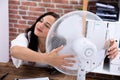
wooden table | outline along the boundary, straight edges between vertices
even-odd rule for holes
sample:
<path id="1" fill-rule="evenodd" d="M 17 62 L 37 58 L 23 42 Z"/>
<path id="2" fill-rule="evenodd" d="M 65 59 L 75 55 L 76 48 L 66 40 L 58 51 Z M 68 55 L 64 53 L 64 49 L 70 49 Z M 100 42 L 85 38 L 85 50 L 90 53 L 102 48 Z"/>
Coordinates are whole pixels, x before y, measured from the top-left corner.
<path id="1" fill-rule="evenodd" d="M 16 78 L 34 78 L 45 77 L 49 77 L 50 80 L 76 80 L 76 77 L 66 75 L 59 72 L 55 74 L 49 74 L 49 71 L 45 68 L 34 67 L 28 66 L 22 66 L 19 68 L 18 69 L 16 68 L 15 67 L 12 63 L 0 63 L 0 77 L 4 74 L 8 72 L 9 74 L 3 79 L 6 80 L 14 80 Z M 97 80 L 95 79 L 91 79 L 87 78 L 86 80 Z"/>

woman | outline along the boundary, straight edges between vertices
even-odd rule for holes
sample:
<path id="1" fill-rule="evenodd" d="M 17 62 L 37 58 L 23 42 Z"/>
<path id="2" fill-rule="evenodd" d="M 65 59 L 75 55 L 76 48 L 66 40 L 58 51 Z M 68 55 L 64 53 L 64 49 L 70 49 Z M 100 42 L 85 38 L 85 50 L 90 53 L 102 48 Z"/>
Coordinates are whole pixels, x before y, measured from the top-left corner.
<path id="1" fill-rule="evenodd" d="M 17 68 L 22 64 L 26 64 L 30 65 L 32 64 L 33 66 L 33 62 L 35 62 L 34 65 L 37 66 L 47 66 L 47 64 L 53 66 L 54 66 L 61 68 L 65 68 L 62 66 L 71 66 L 73 65 L 69 63 L 73 63 L 76 61 L 70 60 L 66 60 L 63 58 L 71 58 L 74 56 L 72 55 L 59 55 L 56 53 L 64 47 L 62 46 L 60 46 L 60 47 L 53 50 L 48 54 L 45 54 L 45 47 L 46 37 L 49 30 L 51 26 L 59 17 L 58 15 L 53 12 L 49 12 L 47 13 L 46 13 L 39 17 L 36 21 L 32 26 L 32 27 L 27 29 L 26 32 L 27 33 L 23 33 L 17 36 L 16 39 L 14 39 L 11 43 L 11 50 L 10 48 L 12 59 L 14 64 Z"/>
<path id="2" fill-rule="evenodd" d="M 65 66 L 73 66 L 73 62 L 74 63 L 76 62 L 73 60 L 68 60 L 63 58 L 72 58 L 75 56 L 71 55 L 61 55 L 56 53 L 61 50 L 64 47 L 62 46 L 61 46 L 53 50 L 48 54 L 45 53 L 45 47 L 46 37 L 48 33 L 48 32 L 52 25 L 59 17 L 58 15 L 53 12 L 49 12 L 47 13 L 46 13 L 39 17 L 36 21 L 32 26 L 33 27 L 28 28 L 26 31 L 26 33 L 23 33 L 17 36 L 16 39 L 14 39 L 11 43 L 11 50 L 10 48 L 12 59 L 14 64 L 17 68 L 22 64 L 26 64 L 30 65 L 30 64 L 34 63 L 35 66 L 44 66 L 44 67 L 48 65 L 50 65 L 56 67 L 65 69 L 64 65 Z M 108 49 L 109 53 L 110 54 L 108 54 L 110 58 L 114 58 L 117 55 L 118 51 L 117 45 L 115 41 L 114 40 L 110 40 L 111 44 L 109 50 Z"/>

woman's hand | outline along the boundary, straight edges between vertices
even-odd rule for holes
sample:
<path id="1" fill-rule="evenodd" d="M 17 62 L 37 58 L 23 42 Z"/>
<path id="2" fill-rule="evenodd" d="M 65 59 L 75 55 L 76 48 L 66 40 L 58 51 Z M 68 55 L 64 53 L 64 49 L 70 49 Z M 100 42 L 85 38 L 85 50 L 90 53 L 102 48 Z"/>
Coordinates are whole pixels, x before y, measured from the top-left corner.
<path id="1" fill-rule="evenodd" d="M 51 65 L 51 66 L 63 69 L 65 69 L 64 65 L 65 66 L 73 66 L 73 63 L 75 63 L 75 60 L 67 59 L 65 58 L 72 58 L 75 56 L 68 54 L 70 55 L 66 54 L 58 54 L 58 52 L 64 47 L 62 46 L 61 46 L 57 48 L 52 50 L 49 54 L 47 54 L 46 60 L 47 64 Z"/>
<path id="2" fill-rule="evenodd" d="M 108 49 L 108 54 L 107 52 L 108 58 L 114 59 L 117 55 L 118 53 L 118 45 L 116 41 L 112 39 L 110 41 L 110 47 Z"/>

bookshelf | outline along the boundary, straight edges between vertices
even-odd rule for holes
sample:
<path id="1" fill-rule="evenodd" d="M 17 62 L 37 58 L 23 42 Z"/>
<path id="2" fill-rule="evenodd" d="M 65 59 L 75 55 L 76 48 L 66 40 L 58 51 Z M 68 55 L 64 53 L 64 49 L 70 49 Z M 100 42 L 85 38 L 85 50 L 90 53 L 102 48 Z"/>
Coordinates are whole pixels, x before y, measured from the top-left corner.
<path id="1" fill-rule="evenodd" d="M 97 15 L 103 19 L 105 21 L 107 21 L 114 22 L 119 20 L 119 10 L 118 3 L 112 3 L 100 2 L 96 2 L 96 15 Z"/>
<path id="2" fill-rule="evenodd" d="M 119 11 L 120 5 L 120 0 L 90 0 L 89 3 L 88 10 L 96 14 L 101 17 L 104 21 L 111 21 L 109 22 L 119 21 L 120 20 L 119 15 L 119 13 L 120 9 Z"/>

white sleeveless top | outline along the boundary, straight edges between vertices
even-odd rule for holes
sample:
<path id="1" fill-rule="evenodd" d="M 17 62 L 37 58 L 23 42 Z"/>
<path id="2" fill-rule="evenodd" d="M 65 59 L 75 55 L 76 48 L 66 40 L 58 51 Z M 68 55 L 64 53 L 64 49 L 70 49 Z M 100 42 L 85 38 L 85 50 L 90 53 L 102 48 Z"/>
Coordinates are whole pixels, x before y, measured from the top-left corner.
<path id="1" fill-rule="evenodd" d="M 27 47 L 28 43 L 28 41 L 26 37 L 25 38 L 25 33 L 22 33 L 18 35 L 15 39 L 11 41 L 11 47 L 16 46 L 18 46 Z M 30 65 L 28 61 L 24 61 L 20 59 L 14 58 L 12 55 L 11 59 L 12 57 L 12 61 L 16 68 L 19 68 L 21 64 L 22 66 L 23 64 L 26 65 Z M 45 64 L 37 63 L 34 65 L 37 67 L 47 67 L 49 65 Z M 40 49 L 39 52 L 41 52 Z"/>

